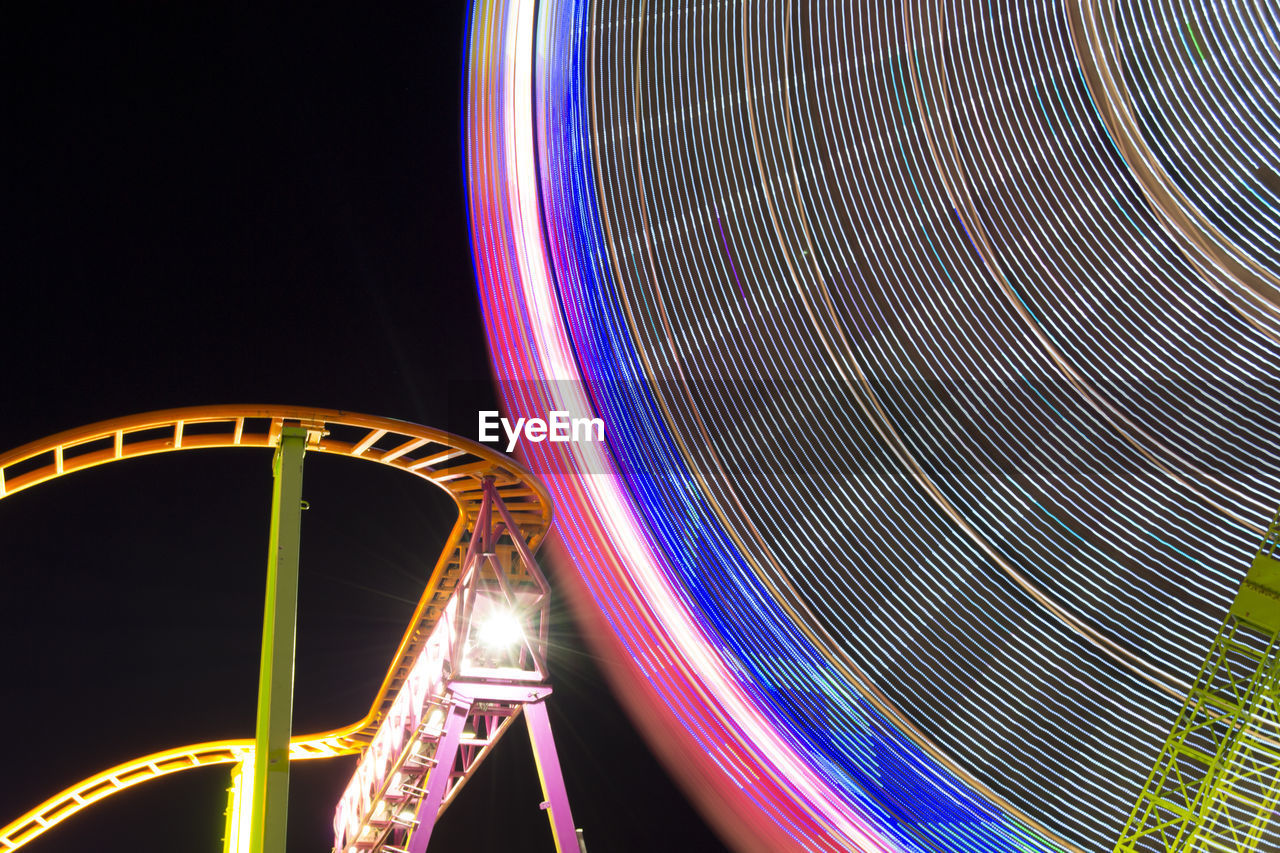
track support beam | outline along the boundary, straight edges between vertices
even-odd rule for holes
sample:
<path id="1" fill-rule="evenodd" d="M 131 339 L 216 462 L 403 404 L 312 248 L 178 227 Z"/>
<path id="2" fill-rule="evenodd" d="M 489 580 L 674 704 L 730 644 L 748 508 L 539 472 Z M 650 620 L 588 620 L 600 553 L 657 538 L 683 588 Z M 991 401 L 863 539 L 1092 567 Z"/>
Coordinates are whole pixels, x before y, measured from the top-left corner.
<path id="1" fill-rule="evenodd" d="M 578 853 L 581 845 L 573 820 L 544 697 L 524 704 L 523 711 L 540 780 L 544 799 L 543 806 L 548 814 L 557 853 Z"/>
<path id="2" fill-rule="evenodd" d="M 409 841 L 408 853 L 425 853 L 434 827 L 435 820 L 449 786 L 461 737 L 474 700 L 470 695 L 455 693 L 450 704 L 442 737 L 434 755 L 435 767 L 427 776 L 426 792 L 419 805 L 416 817 L 418 827 Z"/>
<path id="3" fill-rule="evenodd" d="M 495 477 L 484 477 L 480 507 L 474 517 L 458 583 L 406 679 L 409 691 L 399 693 L 366 749 L 335 812 L 335 853 L 426 853 L 436 821 L 512 721 L 524 714 L 542 788 L 542 809 L 547 812 L 557 853 L 585 853 L 585 845 L 574 825 L 546 705 L 550 692 L 546 656 L 549 639 L 550 586 L 534 558 L 527 536 L 501 494 Z"/>
<path id="4" fill-rule="evenodd" d="M 286 846 L 289 781 L 289 744 L 291 734 L 301 513 L 302 467 L 309 431 L 304 427 L 283 426 L 273 463 L 273 493 L 269 540 L 268 569 L 253 770 L 250 853 L 285 853 Z"/>

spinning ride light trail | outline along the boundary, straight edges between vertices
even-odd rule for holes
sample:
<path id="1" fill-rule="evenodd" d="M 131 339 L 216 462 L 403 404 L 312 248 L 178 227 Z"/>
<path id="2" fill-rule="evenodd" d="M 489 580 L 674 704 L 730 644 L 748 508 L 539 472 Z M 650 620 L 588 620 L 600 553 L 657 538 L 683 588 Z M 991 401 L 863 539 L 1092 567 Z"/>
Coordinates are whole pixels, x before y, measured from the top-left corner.
<path id="1" fill-rule="evenodd" d="M 463 576 L 472 531 L 483 528 L 491 537 L 495 555 L 518 554 L 526 567 L 551 526 L 552 507 L 545 487 L 516 463 L 479 444 L 445 432 L 397 420 L 334 410 L 285 407 L 210 406 L 162 411 L 108 421 L 60 433 L 0 455 L 0 498 L 7 498 L 42 483 L 83 469 L 143 456 L 196 449 L 275 447 L 285 426 L 302 426 L 308 431 L 307 450 L 370 461 L 396 468 L 446 490 L 460 512 L 367 715 L 350 725 L 320 733 L 293 736 L 289 748 L 290 760 L 313 759 L 360 753 L 374 740 Z M 252 739 L 235 739 L 177 747 L 116 765 L 62 791 L 0 828 L 0 851 L 17 849 L 85 808 L 134 785 L 180 771 L 211 765 L 241 763 L 253 756 Z M 480 519 L 502 506 L 502 530 Z M 470 756 L 467 772 L 483 757 Z M 496 741 L 501 732 L 496 729 L 488 741 Z M 508 721 L 515 712 L 508 706 Z"/>
<path id="2" fill-rule="evenodd" d="M 606 420 L 609 447 L 525 445 L 525 460 L 551 487 L 566 545 L 607 640 L 632 660 L 629 703 L 659 750 L 679 751 L 691 792 L 721 831 L 743 849 L 1080 850 L 1112 846 L 1239 581 L 1236 566 L 1280 496 L 1275 215 L 1280 197 L 1262 169 L 1280 153 L 1274 19 L 1266 9 L 1214 5 L 753 3 L 681 7 L 624 2 L 498 0 L 473 6 L 467 147 L 474 256 L 494 363 L 510 417 L 567 409 Z M 1194 31 L 1200 51 L 1180 48 Z M 1203 127 L 1200 105 L 1219 118 Z"/>

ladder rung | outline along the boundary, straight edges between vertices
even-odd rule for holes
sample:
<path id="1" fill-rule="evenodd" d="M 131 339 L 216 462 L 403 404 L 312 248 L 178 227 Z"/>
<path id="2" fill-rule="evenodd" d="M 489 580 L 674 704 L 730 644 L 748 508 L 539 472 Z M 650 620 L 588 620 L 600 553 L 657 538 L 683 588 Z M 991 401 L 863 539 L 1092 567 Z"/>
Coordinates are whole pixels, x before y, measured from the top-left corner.
<path id="1" fill-rule="evenodd" d="M 418 826 L 419 822 L 415 817 L 406 817 L 402 812 L 392 817 L 391 822 L 403 827 L 414 828 Z"/>
<path id="2" fill-rule="evenodd" d="M 405 761 L 403 767 L 415 772 L 418 771 L 433 769 L 438 763 L 434 756 L 430 757 L 420 756 L 415 756 Z"/>
<path id="3" fill-rule="evenodd" d="M 1232 640 L 1223 640 L 1221 646 L 1227 650 L 1236 652 L 1243 655 L 1249 659 L 1260 663 L 1266 656 L 1265 650 L 1259 650 L 1254 647 Z"/>

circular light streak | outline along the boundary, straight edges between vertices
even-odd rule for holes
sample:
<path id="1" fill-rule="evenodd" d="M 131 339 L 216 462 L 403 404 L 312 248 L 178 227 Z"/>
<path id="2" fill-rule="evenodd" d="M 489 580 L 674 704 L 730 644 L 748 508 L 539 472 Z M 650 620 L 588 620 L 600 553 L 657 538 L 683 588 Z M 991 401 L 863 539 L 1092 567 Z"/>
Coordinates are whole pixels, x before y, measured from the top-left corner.
<path id="1" fill-rule="evenodd" d="M 605 418 L 608 444 L 525 445 L 526 459 L 554 491 L 561 537 L 611 639 L 631 660 L 630 704 L 664 750 L 679 751 L 691 787 L 719 828 L 745 849 L 1084 850 L 1112 845 L 1280 493 L 1280 444 L 1276 429 L 1280 134 L 1275 10 L 1208 4 L 789 3 L 679 5 L 516 0 L 475 4 L 471 27 L 466 136 L 474 255 L 496 372 L 510 414 L 543 417 L 552 409 Z"/>

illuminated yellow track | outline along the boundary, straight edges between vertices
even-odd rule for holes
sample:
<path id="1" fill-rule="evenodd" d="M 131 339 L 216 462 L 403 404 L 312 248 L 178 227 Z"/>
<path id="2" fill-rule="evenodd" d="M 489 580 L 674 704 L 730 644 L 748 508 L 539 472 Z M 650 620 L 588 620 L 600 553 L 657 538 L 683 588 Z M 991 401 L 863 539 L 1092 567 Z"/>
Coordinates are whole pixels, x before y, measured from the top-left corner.
<path id="1" fill-rule="evenodd" d="M 460 513 L 367 715 L 353 724 L 325 732 L 293 737 L 290 756 L 294 761 L 358 753 L 375 731 L 457 583 L 467 537 L 480 511 L 483 479 L 493 476 L 499 493 L 532 550 L 539 545 L 551 524 L 551 502 L 542 483 L 509 459 L 477 443 L 441 431 L 401 421 L 341 411 L 287 407 L 213 406 L 160 411 L 102 422 L 41 439 L 0 456 L 0 499 L 72 472 L 125 459 L 180 450 L 239 447 L 274 448 L 283 425 L 301 425 L 312 430 L 307 450 L 362 459 L 394 467 L 432 483 L 449 492 Z M 252 752 L 253 740 L 245 738 L 183 746 L 144 756 L 104 770 L 54 795 L 0 829 L 0 850 L 15 850 L 81 810 L 127 788 L 175 772 L 209 765 L 237 763 Z"/>

